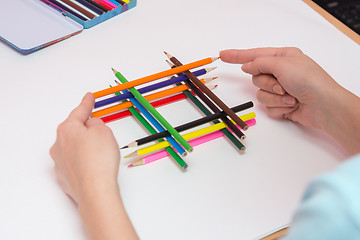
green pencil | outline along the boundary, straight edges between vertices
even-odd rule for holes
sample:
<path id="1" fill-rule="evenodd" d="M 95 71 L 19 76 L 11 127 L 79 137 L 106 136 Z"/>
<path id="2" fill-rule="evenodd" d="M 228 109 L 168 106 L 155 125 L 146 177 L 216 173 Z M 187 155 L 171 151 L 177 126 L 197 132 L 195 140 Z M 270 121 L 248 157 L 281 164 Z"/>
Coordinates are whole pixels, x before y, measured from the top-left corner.
<path id="1" fill-rule="evenodd" d="M 167 121 L 140 93 L 133 87 L 129 89 L 129 90 L 140 103 L 158 120 L 163 126 L 187 151 L 192 152 L 193 148 L 192 147 L 179 133 L 179 132 L 174 129 Z M 112 69 L 116 77 L 123 83 L 128 82 L 124 76 L 119 72 L 113 69 Z"/>
<path id="2" fill-rule="evenodd" d="M 150 134 L 156 134 L 157 132 L 148 122 L 134 107 L 130 107 L 129 110 L 138 121 L 148 130 Z M 186 162 L 180 157 L 172 147 L 166 147 L 165 150 L 169 153 L 171 157 L 173 157 L 175 161 L 179 164 L 180 167 L 186 169 L 188 166 Z M 158 142 L 160 142 L 164 141 L 163 139 L 159 139 Z M 121 94 L 118 92 L 114 94 L 117 95 Z M 124 102 L 126 102 L 126 100 L 121 101 Z"/>

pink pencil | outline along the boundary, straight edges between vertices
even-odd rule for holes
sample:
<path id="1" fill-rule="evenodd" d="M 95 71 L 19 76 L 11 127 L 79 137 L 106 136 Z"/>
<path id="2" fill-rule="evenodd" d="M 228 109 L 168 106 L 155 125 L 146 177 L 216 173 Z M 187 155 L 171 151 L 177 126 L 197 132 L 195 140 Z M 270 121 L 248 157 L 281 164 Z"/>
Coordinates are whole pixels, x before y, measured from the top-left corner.
<path id="1" fill-rule="evenodd" d="M 165 157 L 169 156 L 168 152 L 164 150 L 161 151 L 142 158 L 139 160 L 127 166 L 130 167 L 137 166 L 147 164 L 158 160 Z M 224 135 L 220 130 L 214 132 L 197 138 L 190 141 L 189 140 L 189 144 L 193 147 L 199 145 L 203 143 L 208 142 L 217 138 L 224 136 Z M 249 127 L 255 125 L 256 123 L 256 119 L 254 118 L 246 121 L 245 122 Z"/>

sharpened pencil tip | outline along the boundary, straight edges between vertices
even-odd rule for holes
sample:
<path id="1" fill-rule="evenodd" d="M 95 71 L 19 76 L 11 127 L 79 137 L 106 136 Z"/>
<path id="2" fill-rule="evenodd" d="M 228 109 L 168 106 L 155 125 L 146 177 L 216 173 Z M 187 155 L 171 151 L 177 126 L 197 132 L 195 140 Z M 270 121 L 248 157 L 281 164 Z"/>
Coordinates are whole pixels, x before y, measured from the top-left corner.
<path id="1" fill-rule="evenodd" d="M 173 56 L 168 53 L 164 51 L 165 54 L 170 60 Z"/>
<path id="2" fill-rule="evenodd" d="M 171 62 L 167 60 L 166 61 L 171 68 L 175 66 L 176 65 Z"/>
<path id="3" fill-rule="evenodd" d="M 218 67 L 214 67 L 210 68 L 205 68 L 205 69 L 207 73 L 216 69 Z"/>
<path id="4" fill-rule="evenodd" d="M 131 164 L 129 165 L 127 166 L 129 167 L 133 167 L 135 165 Z"/>
<path id="5" fill-rule="evenodd" d="M 128 148 L 128 146 L 124 146 L 119 149 L 124 149 Z"/>
<path id="6" fill-rule="evenodd" d="M 116 74 L 118 71 L 112 68 L 113 73 Z"/>

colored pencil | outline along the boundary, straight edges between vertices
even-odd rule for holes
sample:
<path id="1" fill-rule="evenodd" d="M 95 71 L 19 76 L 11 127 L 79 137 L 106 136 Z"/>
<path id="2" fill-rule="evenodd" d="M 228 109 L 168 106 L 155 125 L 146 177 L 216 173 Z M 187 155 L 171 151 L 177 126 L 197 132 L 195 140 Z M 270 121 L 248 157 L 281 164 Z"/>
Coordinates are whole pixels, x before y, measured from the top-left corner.
<path id="1" fill-rule="evenodd" d="M 187 70 L 184 72 L 187 77 L 198 87 L 213 101 L 224 111 L 225 111 L 230 118 L 244 130 L 246 131 L 247 130 L 247 126 L 242 120 L 238 118 L 236 114 L 224 103 L 210 90 L 203 84 L 201 83 L 197 77 L 193 75 L 190 71 Z M 176 66 L 180 67 L 183 66 L 182 63 L 173 56 L 165 52 L 166 55 L 172 63 L 173 62 Z M 177 68 L 172 68 L 175 69 Z"/>
<path id="2" fill-rule="evenodd" d="M 86 1 L 100 9 L 105 12 L 108 12 L 109 10 L 96 2 L 97 1 L 91 0 L 84 0 Z"/>
<path id="3" fill-rule="evenodd" d="M 126 2 L 121 0 L 117 0 L 115 1 L 122 5 L 126 4 Z"/>
<path id="4" fill-rule="evenodd" d="M 100 15 L 101 15 L 106 12 L 92 4 L 85 0 L 75 0 L 75 1 L 91 10 L 96 13 Z"/>
<path id="5" fill-rule="evenodd" d="M 130 107 L 129 110 L 137 120 L 148 130 L 150 134 L 154 134 L 157 133 L 156 131 L 146 120 L 134 107 Z M 179 165 L 181 167 L 185 170 L 188 166 L 186 162 L 170 147 L 168 147 L 164 149 L 168 154 L 174 158 L 174 159 Z M 160 139 L 159 142 L 163 141 L 163 139 Z M 117 94 L 121 94 L 119 93 L 114 93 Z M 122 100 L 125 101 L 127 100 Z"/>
<path id="6" fill-rule="evenodd" d="M 130 100 L 134 105 L 147 119 L 159 132 L 164 131 L 165 131 L 165 128 L 158 122 L 156 118 L 152 116 L 148 110 L 140 103 L 138 99 L 137 100 L 134 96 L 129 98 Z M 186 152 L 176 140 L 175 140 L 171 135 L 166 137 L 167 140 L 175 149 L 181 156 L 185 157 L 187 154 Z M 125 78 L 123 80 L 122 78 L 124 84 L 126 82 Z M 128 90 L 124 90 L 125 93 L 129 91 Z M 156 132 L 152 134 L 156 134 L 158 132 L 154 131 Z"/>
<path id="7" fill-rule="evenodd" d="M 178 86 L 180 87 L 175 87 L 165 90 L 155 93 L 145 96 L 146 100 L 151 101 L 160 98 L 175 94 L 183 91 L 189 88 L 186 86 Z M 132 106 L 131 102 L 125 102 L 127 103 L 123 103 L 110 107 L 100 110 L 93 112 L 92 115 L 94 117 L 100 117 L 106 115 L 122 110 L 131 106 Z"/>
<path id="8" fill-rule="evenodd" d="M 205 115 L 211 115 L 211 113 L 205 106 L 205 105 L 200 102 L 197 98 L 197 97 L 190 93 L 189 90 L 185 90 L 184 93 Z M 245 147 L 239 140 L 239 139 L 234 136 L 227 128 L 225 128 L 221 130 L 230 141 L 238 148 L 240 152 L 244 152 L 246 148 Z M 209 107 L 212 106 L 212 110 L 214 110 L 217 112 L 219 111 L 217 107 L 202 93 L 199 93 L 199 91 L 197 92 L 202 95 L 198 96 L 199 97 L 205 101 L 206 103 L 210 104 Z M 229 119 L 225 116 L 221 118 L 227 125 L 232 127 L 233 130 L 232 122 L 228 120 Z M 173 68 L 177 66 L 176 65 L 166 60 L 166 61 L 172 69 Z M 240 131 L 234 131 L 236 132 L 238 137 L 240 138 L 243 136 L 241 131 L 239 130 Z M 214 120 L 213 123 L 215 124 L 221 122 L 218 120 Z M 181 84 L 182 83 L 178 83 L 175 85 L 180 86 Z M 177 75 L 184 75 L 184 73 L 180 73 Z M 190 86 L 192 86 L 191 83 Z M 188 82 L 190 81 L 185 81 Z"/>
<path id="9" fill-rule="evenodd" d="M 80 12 L 89 18 L 92 19 L 96 17 L 97 16 L 93 14 L 85 9 L 79 5 L 69 0 L 59 0 L 66 4 Z"/>
<path id="10" fill-rule="evenodd" d="M 120 3 L 114 0 L 107 0 L 116 6 L 117 7 L 121 5 Z"/>
<path id="11" fill-rule="evenodd" d="M 94 93 L 93 94 L 95 98 L 98 98 L 104 96 L 127 89 L 128 89 L 132 87 L 162 78 L 170 76 L 187 70 L 205 65 L 211 63 L 219 58 L 217 57 L 215 58 L 207 58 L 194 62 L 172 69 L 167 70 L 157 73 L 132 81 L 129 82 L 125 84 L 118 85 L 113 87 L 98 91 Z"/>
<path id="12" fill-rule="evenodd" d="M 174 78 L 164 81 L 141 88 L 137 89 L 141 94 L 142 94 L 161 88 L 171 85 L 178 82 L 183 81 L 189 79 L 185 76 L 181 76 L 183 77 L 178 77 Z M 131 95 L 131 93 L 127 94 L 123 94 L 119 95 L 99 101 L 95 103 L 95 108 L 97 108 L 116 102 L 117 102 L 130 97 L 127 95 Z M 194 73 L 195 76 L 200 76 L 205 74 L 213 70 L 215 68 L 208 68 L 206 69 L 202 69 L 195 72 Z M 209 80 L 205 80 L 206 83 Z"/>
<path id="13" fill-rule="evenodd" d="M 226 113 L 222 111 L 217 113 L 211 114 L 193 121 L 183 124 L 175 128 L 178 132 L 180 132 L 185 131 L 190 129 L 204 124 L 213 121 L 222 117 L 222 116 L 226 116 Z M 166 131 L 139 139 L 121 148 L 136 147 L 145 144 L 170 135 L 170 133 Z M 249 102 L 237 106 L 232 108 L 233 111 L 236 112 L 242 111 L 250 108 L 253 107 L 253 102 L 249 101 Z"/>
<path id="14" fill-rule="evenodd" d="M 193 149 L 191 146 L 171 125 L 151 104 L 134 88 L 132 87 L 133 88 L 129 88 L 129 90 L 140 103 L 158 120 L 167 130 L 187 151 L 191 152 Z M 113 69 L 115 75 L 121 82 L 125 84 L 127 81 L 123 75 L 119 72 Z"/>
<path id="15" fill-rule="evenodd" d="M 184 83 L 191 89 L 192 89 L 199 98 L 214 112 L 220 112 L 220 110 L 198 87 L 191 81 L 189 80 Z M 227 117 L 228 116 L 223 116 L 221 119 L 224 123 L 228 125 L 228 126 L 238 138 L 242 140 L 246 138 L 245 137 L 244 133 L 231 122 Z M 194 77 L 190 72 L 188 75 L 193 77 L 197 79 L 195 75 Z"/>
<path id="16" fill-rule="evenodd" d="M 85 21 L 89 20 L 89 19 L 75 12 L 61 3 L 57 1 L 53 0 L 47 0 L 44 2 L 49 2 L 58 7 L 59 7 L 63 10 L 68 12 L 69 13 L 82 20 Z"/>
<path id="17" fill-rule="evenodd" d="M 186 140 L 188 140 L 202 136 L 207 134 L 224 128 L 228 126 L 225 123 L 221 122 L 216 124 L 196 130 L 192 132 L 182 135 L 182 137 Z M 171 145 L 166 141 L 163 141 L 163 142 L 151 145 L 152 146 L 145 147 L 134 152 L 126 156 L 125 157 L 125 158 L 137 156 L 147 154 L 164 148 Z M 257 116 L 253 112 L 240 116 L 244 122 L 245 121 L 246 121 Z"/>
<path id="18" fill-rule="evenodd" d="M 111 6 L 109 4 L 103 0 L 91 0 L 95 2 L 96 2 L 96 3 L 109 11 L 113 10 L 115 8 Z"/>
<path id="19" fill-rule="evenodd" d="M 128 167 L 132 167 L 137 166 L 148 164 L 155 161 L 159 160 L 165 157 L 169 156 L 169 154 L 164 150 L 161 151 L 147 156 L 146 156 L 140 159 L 129 165 L 128 166 Z M 217 130 L 219 131 L 216 131 L 189 141 L 190 145 L 194 147 L 199 145 L 224 136 L 224 134 L 221 130 Z M 245 121 L 249 127 L 254 125 L 257 123 L 256 122 L 255 118 L 254 118 L 246 121 Z"/>
<path id="20" fill-rule="evenodd" d="M 157 101 L 151 102 L 151 103 L 153 107 L 157 107 L 165 105 L 171 103 L 181 100 L 185 99 L 187 98 L 185 94 L 181 93 L 182 94 L 179 94 L 162 99 Z M 100 118 L 104 123 L 106 123 L 120 119 L 126 117 L 130 116 L 131 114 L 129 110 L 126 110 L 124 111 L 110 115 Z"/>

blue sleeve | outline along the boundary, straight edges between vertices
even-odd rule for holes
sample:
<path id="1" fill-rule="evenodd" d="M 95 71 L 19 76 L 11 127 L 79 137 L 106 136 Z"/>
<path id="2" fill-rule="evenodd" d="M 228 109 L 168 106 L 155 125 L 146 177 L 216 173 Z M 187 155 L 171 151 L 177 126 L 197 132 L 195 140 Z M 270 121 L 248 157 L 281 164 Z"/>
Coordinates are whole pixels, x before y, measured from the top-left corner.
<path id="1" fill-rule="evenodd" d="M 357 155 L 340 166 L 332 172 L 323 175 L 313 180 L 308 187 L 300 205 L 294 216 L 288 235 L 280 239 L 283 240 L 360 240 L 360 155 Z"/>

